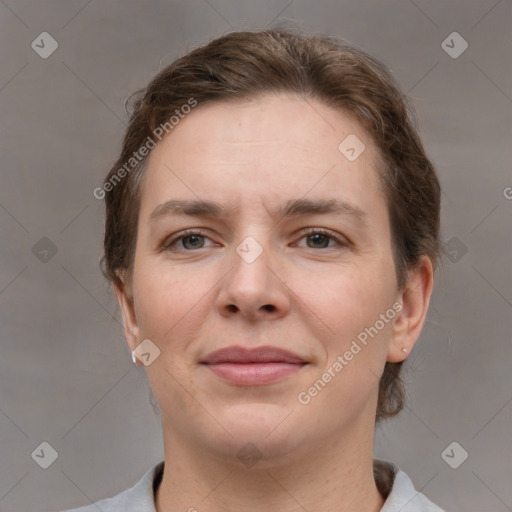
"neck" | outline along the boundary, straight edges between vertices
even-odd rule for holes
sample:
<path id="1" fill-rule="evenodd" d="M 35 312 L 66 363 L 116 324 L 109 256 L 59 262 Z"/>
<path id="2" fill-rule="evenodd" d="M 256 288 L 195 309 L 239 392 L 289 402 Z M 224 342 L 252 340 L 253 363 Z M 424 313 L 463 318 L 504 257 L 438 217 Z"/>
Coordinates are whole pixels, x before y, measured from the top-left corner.
<path id="1" fill-rule="evenodd" d="M 156 512 L 201 512 L 205 510 L 216 512 L 235 510 L 250 510 L 256 512 L 279 510 L 283 512 L 379 512 L 384 504 L 384 499 L 378 491 L 373 474 L 373 425 L 371 429 L 359 429 L 356 435 L 336 436 L 336 440 L 324 440 L 316 446 L 308 446 L 308 452 L 301 447 L 276 461 L 262 459 L 250 467 L 245 466 L 236 458 L 229 460 L 207 455 L 207 451 L 182 438 L 175 432 L 164 432 L 165 457 L 164 476 L 155 497 Z"/>

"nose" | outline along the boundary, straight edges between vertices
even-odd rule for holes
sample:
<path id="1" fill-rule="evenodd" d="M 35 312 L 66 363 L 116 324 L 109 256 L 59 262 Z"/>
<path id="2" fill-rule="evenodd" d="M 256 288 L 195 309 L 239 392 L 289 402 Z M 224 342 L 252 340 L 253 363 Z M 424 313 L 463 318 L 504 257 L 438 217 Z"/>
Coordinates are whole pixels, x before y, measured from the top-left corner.
<path id="1" fill-rule="evenodd" d="M 217 307 L 221 315 L 225 317 L 242 317 L 251 321 L 277 319 L 286 316 L 290 309 L 290 291 L 280 275 L 276 264 L 272 265 L 269 249 L 264 249 L 262 253 L 253 261 L 244 258 L 238 253 L 233 251 L 231 269 L 222 281 L 222 287 L 217 298 Z"/>

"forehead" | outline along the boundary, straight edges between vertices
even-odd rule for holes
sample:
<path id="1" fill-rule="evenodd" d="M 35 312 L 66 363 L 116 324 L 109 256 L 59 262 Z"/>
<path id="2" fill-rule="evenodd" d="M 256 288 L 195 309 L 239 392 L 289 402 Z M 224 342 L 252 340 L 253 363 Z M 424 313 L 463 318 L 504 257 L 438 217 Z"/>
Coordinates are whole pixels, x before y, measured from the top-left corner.
<path id="1" fill-rule="evenodd" d="M 287 194 L 294 199 L 303 196 L 324 196 L 337 191 L 339 195 L 376 195 L 384 197 L 377 171 L 380 159 L 377 149 L 369 136 L 357 120 L 347 112 L 335 110 L 312 98 L 304 99 L 297 95 L 264 95 L 250 100 L 213 102 L 197 106 L 176 125 L 170 134 L 153 149 L 149 159 L 142 189 L 142 208 L 170 199 L 168 194 L 223 201 L 228 195 L 233 202 L 248 201 L 254 203 L 265 199 L 272 203 Z"/>

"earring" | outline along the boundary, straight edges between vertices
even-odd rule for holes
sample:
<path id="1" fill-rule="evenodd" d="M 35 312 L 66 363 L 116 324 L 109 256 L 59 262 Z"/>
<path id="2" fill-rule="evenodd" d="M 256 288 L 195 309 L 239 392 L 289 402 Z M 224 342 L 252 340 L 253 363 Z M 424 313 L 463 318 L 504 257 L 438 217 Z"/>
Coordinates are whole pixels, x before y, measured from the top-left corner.
<path id="1" fill-rule="evenodd" d="M 407 353 L 408 349 L 407 351 L 407 348 L 402 348 L 402 350 L 400 350 L 404 353 Z"/>
<path id="2" fill-rule="evenodd" d="M 131 353 L 133 363 L 137 365 L 138 365 L 138 363 L 135 355 L 135 351 L 134 349 Z"/>

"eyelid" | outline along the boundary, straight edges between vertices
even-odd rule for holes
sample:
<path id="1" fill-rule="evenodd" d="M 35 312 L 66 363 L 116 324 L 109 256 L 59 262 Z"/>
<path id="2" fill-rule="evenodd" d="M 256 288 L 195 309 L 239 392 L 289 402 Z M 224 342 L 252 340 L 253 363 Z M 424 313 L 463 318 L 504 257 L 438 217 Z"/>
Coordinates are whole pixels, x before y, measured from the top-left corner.
<path id="1" fill-rule="evenodd" d="M 196 235 L 201 236 L 210 240 L 215 244 L 219 245 L 211 239 L 206 232 L 206 231 L 200 228 L 193 228 L 180 231 L 176 233 L 165 238 L 160 247 L 160 250 L 171 250 L 176 243 L 182 239 L 187 237 Z M 183 249 L 174 249 L 177 250 L 185 250 Z M 193 252 L 192 250 L 187 252 Z"/>
<path id="2" fill-rule="evenodd" d="M 348 247 L 352 245 L 350 241 L 345 237 L 337 233 L 332 231 L 325 228 L 305 228 L 300 231 L 300 236 L 294 244 L 306 237 L 315 234 L 321 234 L 326 236 L 330 238 L 336 242 L 340 246 L 344 247 Z M 331 246 L 326 248 L 332 248 Z"/>
<path id="3" fill-rule="evenodd" d="M 315 234 L 321 234 L 326 236 L 335 241 L 340 247 L 348 247 L 352 245 L 351 241 L 345 237 L 325 228 L 318 228 L 310 227 L 302 229 L 299 233 L 301 235 L 295 240 L 294 244 L 306 237 Z M 197 235 L 208 239 L 218 246 L 219 244 L 213 241 L 203 229 L 199 228 L 191 228 L 176 233 L 165 238 L 161 246 L 161 251 L 171 250 L 174 245 L 182 239 L 191 236 Z M 334 248 L 332 247 L 328 247 L 323 249 Z M 186 252 L 195 252 L 190 250 Z M 183 249 L 174 249 L 177 250 L 185 250 Z"/>

